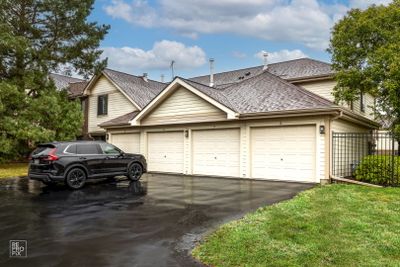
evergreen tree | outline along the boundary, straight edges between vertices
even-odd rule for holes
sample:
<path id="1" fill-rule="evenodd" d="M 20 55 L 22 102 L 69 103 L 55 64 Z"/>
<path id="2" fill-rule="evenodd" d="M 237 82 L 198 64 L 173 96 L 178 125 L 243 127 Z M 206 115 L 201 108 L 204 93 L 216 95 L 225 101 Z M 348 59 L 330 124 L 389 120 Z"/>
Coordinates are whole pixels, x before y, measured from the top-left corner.
<path id="1" fill-rule="evenodd" d="M 105 67 L 106 61 L 99 60 L 102 51 L 98 49 L 100 42 L 108 31 L 109 26 L 86 21 L 92 10 L 94 0 L 21 0 L 17 1 L 7 0 L 0 0 L 0 160 L 12 159 L 25 155 L 39 142 L 72 139 L 81 132 L 83 117 L 79 102 L 69 100 L 65 91 L 57 91 L 52 81 L 48 77 L 49 72 L 57 72 L 67 66 L 73 71 L 86 77 L 96 73 Z"/>

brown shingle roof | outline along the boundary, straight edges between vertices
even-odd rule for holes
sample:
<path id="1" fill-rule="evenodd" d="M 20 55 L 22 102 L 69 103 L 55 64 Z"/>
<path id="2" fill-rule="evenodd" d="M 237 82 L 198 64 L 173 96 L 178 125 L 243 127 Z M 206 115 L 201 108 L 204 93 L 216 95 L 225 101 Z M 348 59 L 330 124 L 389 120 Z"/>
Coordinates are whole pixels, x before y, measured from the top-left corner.
<path id="1" fill-rule="evenodd" d="M 68 89 L 69 96 L 72 98 L 78 97 L 83 95 L 84 90 L 88 83 L 87 81 L 81 81 L 83 82 L 78 82 L 70 83 Z"/>
<path id="2" fill-rule="evenodd" d="M 100 127 L 109 127 L 114 126 L 129 125 L 129 121 L 133 119 L 139 112 L 140 111 L 135 111 L 131 112 L 113 119 L 99 124 Z"/>
<path id="3" fill-rule="evenodd" d="M 49 76 L 53 81 L 57 89 L 60 90 L 67 89 L 70 83 L 82 82 L 85 81 L 85 80 L 68 76 L 59 74 L 51 73 L 50 72 Z"/>
<path id="4" fill-rule="evenodd" d="M 311 59 L 300 59 L 289 61 L 270 64 L 267 71 L 263 71 L 262 66 L 214 74 L 216 87 L 208 87 L 209 76 L 202 76 L 189 79 L 178 78 L 223 105 L 240 114 L 261 113 L 283 111 L 310 110 L 337 107 L 334 103 L 302 88 L 292 84 L 287 81 L 299 78 L 333 75 L 329 64 Z M 107 69 L 104 73 L 111 79 L 136 103 L 142 108 L 151 102 L 167 85 L 159 82 L 149 80 L 147 83 L 143 78 Z M 129 121 L 133 119 L 139 112 L 135 111 L 124 115 L 106 122 L 99 125 L 102 127 L 108 127 L 124 125 L 129 125 Z M 245 77 L 239 80 L 238 77 Z"/>
<path id="5" fill-rule="evenodd" d="M 254 77 L 240 83 L 231 86 L 224 89 L 224 94 L 230 101 L 234 105 L 237 112 L 243 114 L 248 113 L 269 112 L 293 110 L 315 109 L 332 107 L 335 106 L 333 103 L 306 90 L 291 84 L 268 72 L 264 72 Z"/>
<path id="6" fill-rule="evenodd" d="M 285 81 L 277 76 L 266 71 L 245 80 L 239 83 L 232 84 L 231 86 L 222 89 L 213 88 L 191 81 L 183 79 L 187 83 L 224 105 L 241 114 L 250 113 L 283 111 L 290 110 L 299 110 L 325 108 L 336 106 L 333 103 L 306 90 Z"/>
<path id="7" fill-rule="evenodd" d="M 109 78 L 129 97 L 141 108 L 145 106 L 158 94 L 168 85 L 166 84 L 148 79 L 147 83 L 142 77 L 140 77 L 121 72 L 109 69 L 106 69 L 102 72 Z"/>
<path id="8" fill-rule="evenodd" d="M 329 76 L 333 74 L 330 64 L 316 60 L 307 58 L 302 58 L 293 60 L 269 64 L 267 71 L 286 80 L 291 80 L 309 78 L 320 76 Z M 257 66 L 248 68 L 218 73 L 214 74 L 214 83 L 216 87 L 224 88 L 234 83 L 238 83 L 258 75 L 263 72 L 263 66 Z M 209 75 L 205 75 L 203 76 L 195 77 L 188 79 L 196 82 L 207 85 L 209 84 Z"/>

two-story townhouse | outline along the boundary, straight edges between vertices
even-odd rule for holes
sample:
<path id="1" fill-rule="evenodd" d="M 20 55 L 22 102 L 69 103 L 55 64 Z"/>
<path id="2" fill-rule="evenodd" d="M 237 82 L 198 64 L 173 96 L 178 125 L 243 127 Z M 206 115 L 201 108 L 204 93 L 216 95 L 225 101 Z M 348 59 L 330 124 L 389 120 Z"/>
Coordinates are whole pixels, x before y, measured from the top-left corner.
<path id="1" fill-rule="evenodd" d="M 143 153 L 147 158 L 149 171 L 197 175 L 318 182 L 329 178 L 331 166 L 332 132 L 367 132 L 379 126 L 373 119 L 373 99 L 370 95 L 361 96 L 359 102 L 348 105 L 338 105 L 333 102 L 332 90 L 334 86 L 333 73 L 329 64 L 311 59 L 300 59 L 186 79 L 177 77 L 167 85 L 139 77 L 107 69 L 100 75 L 92 79 L 85 91 L 89 98 L 89 131 L 92 135 L 99 134 L 128 152 Z"/>
<path id="2" fill-rule="evenodd" d="M 106 130 L 99 126 L 108 121 L 113 121 L 120 118 L 121 116 L 131 118 L 130 115 L 137 113 L 155 97 L 166 85 L 166 84 L 148 79 L 146 75 L 140 77 L 109 69 L 105 69 L 98 75 L 92 78 L 86 87 L 83 94 L 88 97 L 88 117 L 87 121 L 88 127 L 88 136 L 95 139 L 106 140 Z"/>

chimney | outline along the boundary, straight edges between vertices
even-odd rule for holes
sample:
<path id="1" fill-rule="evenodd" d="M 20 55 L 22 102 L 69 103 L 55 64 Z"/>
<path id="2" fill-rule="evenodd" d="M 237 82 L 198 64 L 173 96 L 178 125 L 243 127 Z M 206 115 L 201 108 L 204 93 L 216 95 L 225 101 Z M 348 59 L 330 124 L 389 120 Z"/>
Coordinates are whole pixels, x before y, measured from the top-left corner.
<path id="1" fill-rule="evenodd" d="M 212 87 L 214 86 L 214 59 L 212 58 L 209 59 L 210 69 L 210 79 L 209 86 Z"/>
<path id="2" fill-rule="evenodd" d="M 143 73 L 143 76 L 142 77 L 145 82 L 148 82 L 148 73 Z"/>
<path id="3" fill-rule="evenodd" d="M 264 61 L 263 65 L 263 69 L 264 71 L 268 69 L 268 53 L 264 51 L 263 54 Z"/>
<path id="4" fill-rule="evenodd" d="M 164 83 L 164 74 L 161 74 L 161 82 Z"/>

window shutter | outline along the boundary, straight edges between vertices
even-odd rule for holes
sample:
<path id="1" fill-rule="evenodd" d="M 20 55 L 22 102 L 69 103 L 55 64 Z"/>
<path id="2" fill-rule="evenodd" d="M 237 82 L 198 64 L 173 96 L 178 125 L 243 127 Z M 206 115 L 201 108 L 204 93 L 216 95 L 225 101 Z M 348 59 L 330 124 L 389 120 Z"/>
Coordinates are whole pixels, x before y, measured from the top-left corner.
<path id="1" fill-rule="evenodd" d="M 104 107 L 103 114 L 108 114 L 108 95 L 105 95 L 103 99 L 104 103 Z"/>
<path id="2" fill-rule="evenodd" d="M 97 114 L 100 115 L 106 115 L 108 112 L 108 95 L 102 95 L 98 96 L 98 107 Z"/>
<path id="3" fill-rule="evenodd" d="M 99 115 L 103 114 L 102 113 L 102 105 L 103 107 L 102 101 L 103 103 L 102 99 L 103 100 L 102 96 L 98 96 L 98 103 L 97 108 L 98 106 L 97 113 Z"/>

